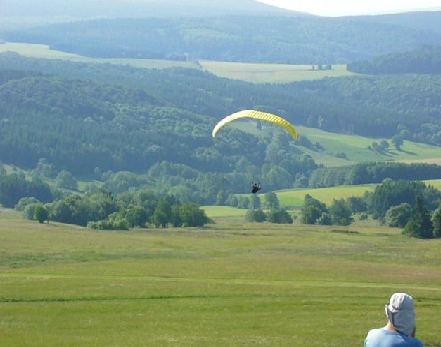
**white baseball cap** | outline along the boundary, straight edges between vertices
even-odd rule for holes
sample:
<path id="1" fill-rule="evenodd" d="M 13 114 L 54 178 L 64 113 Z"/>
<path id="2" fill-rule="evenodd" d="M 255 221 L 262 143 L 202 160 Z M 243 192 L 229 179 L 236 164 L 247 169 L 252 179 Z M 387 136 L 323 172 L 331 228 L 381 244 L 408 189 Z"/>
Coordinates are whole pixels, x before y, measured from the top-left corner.
<path id="1" fill-rule="evenodd" d="M 385 306 L 385 311 L 387 316 L 389 320 L 394 326 L 398 331 L 406 335 L 411 335 L 415 328 L 416 324 L 416 318 L 414 300 L 411 296 L 405 293 L 396 293 L 391 296 L 389 304 Z"/>

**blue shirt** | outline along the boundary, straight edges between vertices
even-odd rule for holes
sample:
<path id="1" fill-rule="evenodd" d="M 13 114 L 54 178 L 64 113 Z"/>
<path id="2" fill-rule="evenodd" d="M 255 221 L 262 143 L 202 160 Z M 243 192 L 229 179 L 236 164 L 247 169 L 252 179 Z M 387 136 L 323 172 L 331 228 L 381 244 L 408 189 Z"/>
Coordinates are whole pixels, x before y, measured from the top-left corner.
<path id="1" fill-rule="evenodd" d="M 422 341 L 416 338 L 413 338 L 399 332 L 395 332 L 389 331 L 383 328 L 378 329 L 374 329 L 369 331 L 365 340 L 364 345 L 366 347 L 425 347 Z"/>

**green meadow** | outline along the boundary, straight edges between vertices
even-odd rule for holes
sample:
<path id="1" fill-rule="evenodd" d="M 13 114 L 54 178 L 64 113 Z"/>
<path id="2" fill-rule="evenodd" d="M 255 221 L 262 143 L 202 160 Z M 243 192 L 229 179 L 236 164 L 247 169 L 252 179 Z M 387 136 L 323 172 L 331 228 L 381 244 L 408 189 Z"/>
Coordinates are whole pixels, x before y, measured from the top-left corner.
<path id="1" fill-rule="evenodd" d="M 308 65 L 264 64 L 206 61 L 200 61 L 200 66 L 194 62 L 187 62 L 147 59 L 109 59 L 91 58 L 78 55 L 50 49 L 49 45 L 6 42 L 0 45 L 0 53 L 7 52 L 15 52 L 24 56 L 46 59 L 63 59 L 77 62 L 122 64 L 129 65 L 140 68 L 160 68 L 181 67 L 194 68 L 198 69 L 202 68 L 220 77 L 222 77 L 256 83 L 285 83 L 303 80 L 311 80 L 320 79 L 326 77 L 336 77 L 354 75 L 348 72 L 345 65 L 334 65 L 331 70 L 312 70 L 312 66 Z"/>
<path id="2" fill-rule="evenodd" d="M 9 52 L 15 52 L 21 55 L 28 57 L 44 59 L 61 59 L 75 62 L 96 63 L 108 63 L 126 65 L 130 65 L 139 68 L 163 68 L 178 67 L 199 68 L 196 64 L 189 62 L 183 62 L 163 60 L 147 59 L 115 59 L 91 58 L 75 54 L 50 49 L 49 45 L 39 44 L 17 43 L 7 42 L 0 45 L 0 53 Z"/>
<path id="3" fill-rule="evenodd" d="M 299 135 L 307 137 L 309 141 L 313 144 L 319 143 L 324 149 L 319 151 L 298 146 L 296 142 L 292 142 L 292 146 L 297 146 L 303 152 L 311 156 L 317 164 L 321 164 L 327 167 L 332 167 L 353 165 L 362 162 L 389 161 L 409 163 L 417 163 L 440 164 L 441 160 L 440 155 L 441 151 L 440 147 L 426 144 L 408 141 L 404 141 L 401 150 L 397 150 L 393 145 L 389 139 L 376 139 L 354 135 L 332 133 L 315 128 L 311 128 L 300 126 L 296 126 Z M 227 126 L 259 136 L 273 136 L 271 131 L 278 128 L 272 125 L 264 127 L 262 130 L 256 127 L 256 123 L 252 121 L 238 121 Z M 374 142 L 379 143 L 383 140 L 386 140 L 389 144 L 389 149 L 383 153 L 376 152 L 368 148 Z M 343 153 L 347 156 L 343 158 L 337 156 L 339 153 Z"/>
<path id="4" fill-rule="evenodd" d="M 314 70 L 311 65 L 268 64 L 245 63 L 229 62 L 205 61 L 200 62 L 203 68 L 218 76 L 236 80 L 240 80 L 255 83 L 286 83 L 305 80 L 312 80 L 321 79 L 327 77 L 338 77 L 355 75 L 354 73 L 348 72 L 345 64 L 333 65 L 331 70 L 318 70 L 315 66 Z"/>
<path id="5" fill-rule="evenodd" d="M 417 240 L 404 237 L 399 229 L 380 227 L 374 223 L 337 227 L 294 225 L 249 224 L 238 219 L 234 222 L 224 222 L 221 218 L 227 211 L 213 207 L 207 212 L 217 223 L 198 229 L 138 229 L 127 232 L 99 232 L 73 226 L 55 223 L 41 224 L 24 220 L 14 211 L 2 209 L 0 217 L 0 320 L 2 346 L 85 346 L 272 346 L 361 346 L 368 329 L 385 325 L 384 305 L 394 291 L 407 291 L 417 299 L 418 335 L 429 347 L 441 346 L 441 333 L 439 329 L 439 313 L 441 309 L 441 240 Z"/>
<path id="6" fill-rule="evenodd" d="M 380 143 L 381 139 L 375 139 L 354 135 L 349 135 L 326 132 L 319 129 L 297 126 L 299 134 L 306 136 L 312 143 L 319 143 L 325 148 L 324 152 L 307 151 L 312 156 L 316 162 L 320 163 L 326 166 L 342 166 L 369 161 L 383 161 L 416 162 L 439 163 L 440 153 L 440 147 L 408 141 L 404 141 L 401 150 L 397 150 L 393 145 L 389 139 L 383 139 L 389 142 L 389 151 L 380 154 L 368 149 L 368 146 L 372 146 L 373 142 Z M 336 157 L 337 153 L 346 153 L 346 159 Z"/>

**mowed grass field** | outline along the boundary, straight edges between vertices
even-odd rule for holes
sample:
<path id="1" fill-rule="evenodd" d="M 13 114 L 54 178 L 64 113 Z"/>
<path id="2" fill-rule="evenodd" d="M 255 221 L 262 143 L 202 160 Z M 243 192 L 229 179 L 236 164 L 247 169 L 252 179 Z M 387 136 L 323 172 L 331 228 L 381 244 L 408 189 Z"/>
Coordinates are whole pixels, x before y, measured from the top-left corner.
<path id="1" fill-rule="evenodd" d="M 248 224 L 238 220 L 234 223 L 219 222 L 201 229 L 149 229 L 126 232 L 98 232 L 78 227 L 54 223 L 44 224 L 23 220 L 15 211 L 3 210 L 0 216 L 0 332 L 2 346 L 77 346 L 289 346 L 361 346 L 368 329 L 385 325 L 384 305 L 393 292 L 406 291 L 417 299 L 418 334 L 429 347 L 441 346 L 439 315 L 441 308 L 441 240 L 415 240 L 402 236 L 400 230 L 360 224 L 345 228 L 293 225 Z M 208 214 L 216 221 L 215 208 Z"/>
<path id="2" fill-rule="evenodd" d="M 182 67 L 199 69 L 202 68 L 218 76 L 255 83 L 286 83 L 304 80 L 311 80 L 320 79 L 326 77 L 337 77 L 353 75 L 352 73 L 348 72 L 345 65 L 333 65 L 331 70 L 313 70 L 311 65 L 264 64 L 239 63 L 233 62 L 200 61 L 200 66 L 194 62 L 187 62 L 147 59 L 107 59 L 91 58 L 78 55 L 50 49 L 49 45 L 6 42 L 0 45 L 0 53 L 7 52 L 15 52 L 24 56 L 46 59 L 63 59 L 78 62 L 124 64 L 140 68 L 159 68 Z"/>
<path id="3" fill-rule="evenodd" d="M 124 65 L 130 65 L 139 68 L 145 68 L 149 69 L 156 68 L 184 67 L 191 68 L 199 68 L 195 63 L 163 60 L 147 59 L 115 59 L 91 58 L 71 53 L 68 53 L 56 50 L 52 50 L 48 45 L 40 44 L 17 43 L 7 42 L 0 45 L 0 53 L 11 52 L 15 52 L 21 55 L 28 57 L 44 59 L 58 59 L 67 60 L 75 62 L 98 63 L 108 63 Z"/>
<path id="4" fill-rule="evenodd" d="M 240 80 L 255 83 L 288 83 L 297 81 L 321 79 L 327 77 L 338 77 L 356 75 L 348 71 L 345 64 L 333 65 L 331 70 L 319 70 L 316 65 L 313 70 L 312 65 L 267 64 L 244 63 L 230 62 L 204 61 L 200 61 L 201 66 L 212 73 L 218 76 L 236 80 Z"/>
<path id="5" fill-rule="evenodd" d="M 380 143 L 381 139 L 375 139 L 354 135 L 336 134 L 313 128 L 309 128 L 298 126 L 298 131 L 300 135 L 304 135 L 313 143 L 319 143 L 325 148 L 325 152 L 319 152 L 309 151 L 308 153 L 313 157 L 315 161 L 326 166 L 342 166 L 349 165 L 360 162 L 373 161 L 394 161 L 412 163 L 420 163 L 425 162 L 431 164 L 439 164 L 441 161 L 441 147 L 408 141 L 404 141 L 401 150 L 397 150 L 393 145 L 389 139 L 383 139 L 389 142 L 389 149 L 387 152 L 380 154 L 368 149 L 368 146 L 372 146 L 373 142 Z M 346 159 L 334 157 L 338 153 L 346 153 Z"/>

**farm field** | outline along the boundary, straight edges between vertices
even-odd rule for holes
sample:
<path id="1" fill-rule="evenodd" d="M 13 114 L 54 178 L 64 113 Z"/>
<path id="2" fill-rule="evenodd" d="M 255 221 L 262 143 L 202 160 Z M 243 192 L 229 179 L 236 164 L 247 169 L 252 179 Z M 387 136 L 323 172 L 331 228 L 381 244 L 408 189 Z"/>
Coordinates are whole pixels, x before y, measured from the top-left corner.
<path id="1" fill-rule="evenodd" d="M 304 134 L 312 143 L 319 143 L 326 149 L 325 153 L 311 151 L 307 152 L 313 157 L 315 161 L 326 166 L 343 166 L 366 161 L 390 161 L 428 163 L 439 163 L 440 158 L 441 148 L 436 146 L 408 141 L 404 141 L 401 151 L 396 150 L 389 139 L 384 139 L 389 142 L 389 150 L 383 154 L 377 153 L 367 148 L 374 142 L 378 143 L 383 139 L 375 139 L 353 135 L 349 135 L 332 133 L 313 128 L 306 128 L 298 125 L 298 130 L 300 134 Z M 338 158 L 329 154 L 346 153 L 347 159 Z"/>
<path id="2" fill-rule="evenodd" d="M 392 292 L 407 291 L 417 299 L 418 336 L 430 347 L 441 346 L 441 334 L 439 330 L 439 314 L 441 307 L 441 240 L 426 241 L 406 238 L 399 229 L 380 227 L 374 224 L 354 224 L 347 228 L 296 225 L 249 224 L 241 222 L 228 223 L 218 219 L 214 208 L 208 215 L 218 222 L 200 229 L 138 229 L 128 232 L 100 232 L 57 223 L 41 224 L 24 220 L 14 211 L 2 209 L 0 217 L 0 318 L 2 345 L 7 346 L 202 346 L 361 346 L 368 329 L 385 325 L 384 306 Z"/>
<path id="3" fill-rule="evenodd" d="M 325 148 L 320 151 L 312 150 L 304 147 L 300 147 L 301 150 L 312 157 L 316 163 L 329 167 L 348 166 L 363 162 L 385 161 L 389 161 L 409 163 L 418 163 L 439 164 L 441 159 L 440 155 L 441 151 L 440 147 L 427 144 L 419 143 L 408 141 L 404 141 L 400 151 L 396 150 L 389 139 L 383 139 L 389 142 L 389 150 L 384 153 L 378 153 L 368 148 L 375 142 L 380 143 L 381 139 L 376 139 L 354 135 L 333 133 L 314 128 L 311 128 L 295 125 L 300 136 L 306 136 L 312 144 L 318 143 Z M 228 125 L 245 132 L 251 133 L 257 136 L 268 136 L 273 133 L 268 131 L 269 127 L 266 127 L 262 130 L 258 129 L 253 121 L 237 121 Z M 335 156 L 339 153 L 344 153 L 347 158 L 342 158 Z M 299 146 L 293 140 L 292 145 Z"/>
<path id="4" fill-rule="evenodd" d="M 140 68 L 159 68 L 182 67 L 199 69 L 202 68 L 220 77 L 241 80 L 254 83 L 285 83 L 303 80 L 312 80 L 327 77 L 336 77 L 354 75 L 346 70 L 346 65 L 337 65 L 333 66 L 332 70 L 313 70 L 310 65 L 263 64 L 253 64 L 229 62 L 200 61 L 200 66 L 193 62 L 187 62 L 147 59 L 109 59 L 91 58 L 78 55 L 50 49 L 49 45 L 6 42 L 0 45 L 0 53 L 8 52 L 15 52 L 24 56 L 36 58 L 49 59 L 63 59 L 76 62 L 125 64 Z"/>
<path id="5" fill-rule="evenodd" d="M 331 70 L 319 70 L 316 68 L 313 70 L 311 65 L 266 64 L 244 63 L 230 62 L 200 61 L 201 66 L 212 73 L 218 76 L 236 80 L 240 80 L 255 83 L 286 83 L 305 80 L 315 80 L 327 77 L 339 77 L 356 75 L 346 70 L 346 65 L 341 64 L 339 65 L 333 65 Z"/>
<path id="6" fill-rule="evenodd" d="M 17 43 L 7 42 L 0 45 L 0 53 L 11 52 L 15 52 L 21 55 L 28 57 L 44 59 L 62 59 L 75 62 L 96 63 L 108 63 L 126 65 L 130 65 L 139 68 L 165 68 L 176 67 L 199 68 L 196 64 L 189 62 L 169 61 L 165 60 L 145 59 L 117 59 L 91 58 L 75 54 L 50 49 L 49 45 L 39 44 Z"/>

